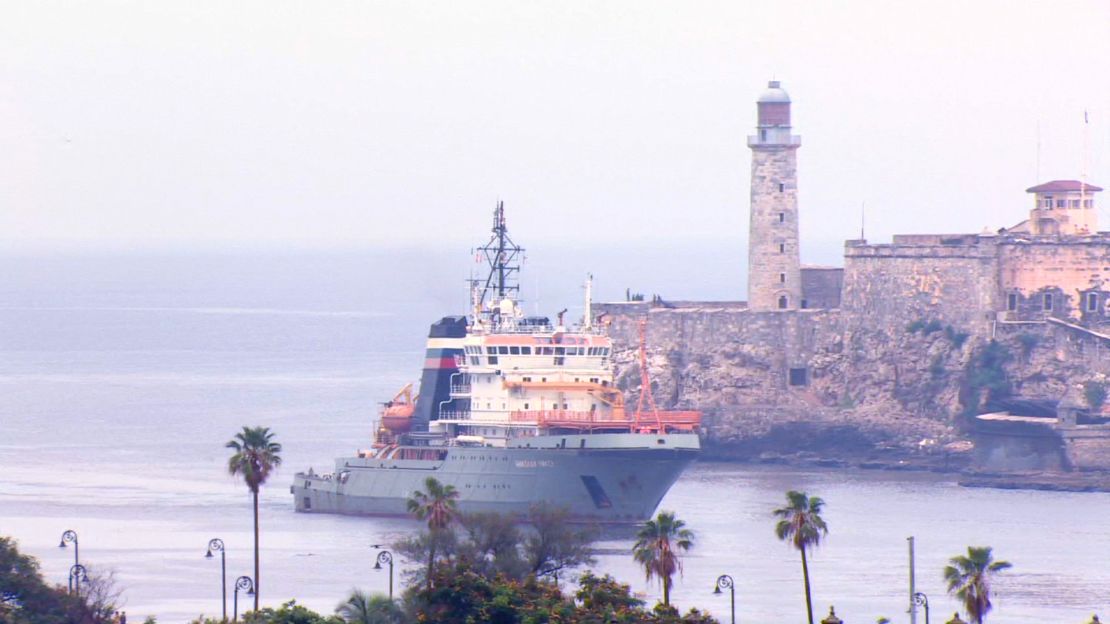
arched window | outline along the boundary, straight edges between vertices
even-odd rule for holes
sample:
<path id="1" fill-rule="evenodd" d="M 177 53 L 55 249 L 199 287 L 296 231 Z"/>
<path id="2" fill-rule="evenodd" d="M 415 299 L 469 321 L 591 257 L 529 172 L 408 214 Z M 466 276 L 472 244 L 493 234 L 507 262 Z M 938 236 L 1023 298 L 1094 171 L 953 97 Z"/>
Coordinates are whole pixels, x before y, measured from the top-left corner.
<path id="1" fill-rule="evenodd" d="M 788 300 L 786 296 L 780 296 L 778 300 L 778 309 L 786 309 L 788 305 Z"/>

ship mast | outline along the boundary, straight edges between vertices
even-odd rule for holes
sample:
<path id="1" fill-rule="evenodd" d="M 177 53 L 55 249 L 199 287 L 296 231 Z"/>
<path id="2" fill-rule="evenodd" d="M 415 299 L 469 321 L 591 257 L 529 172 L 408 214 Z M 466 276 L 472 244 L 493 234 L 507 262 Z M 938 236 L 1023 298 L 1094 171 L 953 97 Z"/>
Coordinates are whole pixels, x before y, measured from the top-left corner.
<path id="1" fill-rule="evenodd" d="M 479 291 L 475 298 L 479 309 L 485 304 L 488 296 L 496 303 L 506 298 L 516 301 L 519 296 L 519 285 L 516 279 L 520 269 L 519 259 L 525 250 L 514 243 L 507 232 L 503 201 L 499 201 L 495 207 L 491 239 L 478 250 L 489 267 L 489 273 L 480 289 L 481 280 L 474 280 L 475 289 Z"/>

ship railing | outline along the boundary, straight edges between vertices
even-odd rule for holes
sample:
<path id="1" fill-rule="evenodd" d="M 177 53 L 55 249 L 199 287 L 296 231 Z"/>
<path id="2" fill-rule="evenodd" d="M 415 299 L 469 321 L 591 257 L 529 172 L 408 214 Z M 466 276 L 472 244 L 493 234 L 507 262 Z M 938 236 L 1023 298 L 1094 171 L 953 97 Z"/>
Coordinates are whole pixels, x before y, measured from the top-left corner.
<path id="1" fill-rule="evenodd" d="M 558 328 L 552 325 L 534 325 L 502 324 L 492 328 L 490 333 L 497 334 L 550 334 L 555 332 Z M 561 330 L 566 333 L 592 335 L 606 335 L 605 328 L 599 325 L 588 328 L 581 326 L 568 327 Z"/>
<path id="2" fill-rule="evenodd" d="M 606 423 L 611 424 L 628 425 L 634 422 L 631 418 L 618 416 L 610 413 L 600 413 L 596 411 L 550 410 L 525 410 L 512 412 L 509 419 L 513 422 L 545 424 L 557 422 L 568 422 L 588 424 L 601 424 Z"/>
<path id="3" fill-rule="evenodd" d="M 542 427 L 574 427 L 589 428 L 628 427 L 633 430 L 658 431 L 661 427 L 665 430 L 676 430 L 689 431 L 695 429 L 700 425 L 701 413 L 696 411 L 662 411 L 637 415 L 633 413 L 618 413 L 591 411 L 559 410 L 528 410 L 511 412 L 510 418 L 511 422 L 526 423 L 534 423 Z"/>
<path id="4" fill-rule="evenodd" d="M 441 411 L 439 414 L 439 420 L 469 420 L 471 417 L 471 411 L 460 411 Z"/>
<path id="5" fill-rule="evenodd" d="M 451 395 L 456 396 L 463 396 L 471 394 L 472 386 L 469 384 L 452 384 L 450 390 Z"/>

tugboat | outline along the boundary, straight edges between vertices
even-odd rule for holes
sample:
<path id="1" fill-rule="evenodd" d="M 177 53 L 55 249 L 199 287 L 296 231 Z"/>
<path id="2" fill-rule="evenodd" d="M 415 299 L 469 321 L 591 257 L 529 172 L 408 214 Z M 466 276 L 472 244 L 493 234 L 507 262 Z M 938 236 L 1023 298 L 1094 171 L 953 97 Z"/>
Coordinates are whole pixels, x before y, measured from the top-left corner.
<path id="1" fill-rule="evenodd" d="M 431 326 L 419 394 L 414 397 L 411 383 L 384 405 L 371 448 L 336 459 L 333 473 L 297 472 L 291 488 L 297 512 L 406 516 L 406 500 L 431 477 L 456 488 L 461 512 L 497 512 L 523 516 L 538 502 L 566 508 L 575 520 L 620 523 L 650 519 L 665 494 L 700 451 L 698 431 L 701 415 L 694 411 L 661 411 L 655 408 L 647 375 L 643 321 L 640 334 L 641 394 L 635 411 L 627 410 L 622 393 L 615 387 L 611 359 L 612 345 L 604 323 L 598 323 L 591 313 L 591 286 L 587 280 L 585 315 L 574 327 L 564 324 L 565 309 L 553 324 L 548 317 L 525 316 L 518 303 L 519 287 L 515 280 L 523 250 L 509 238 L 502 202 L 495 207 L 491 240 L 478 251 L 490 268 L 485 280 L 471 280 L 471 314 L 445 317 Z"/>

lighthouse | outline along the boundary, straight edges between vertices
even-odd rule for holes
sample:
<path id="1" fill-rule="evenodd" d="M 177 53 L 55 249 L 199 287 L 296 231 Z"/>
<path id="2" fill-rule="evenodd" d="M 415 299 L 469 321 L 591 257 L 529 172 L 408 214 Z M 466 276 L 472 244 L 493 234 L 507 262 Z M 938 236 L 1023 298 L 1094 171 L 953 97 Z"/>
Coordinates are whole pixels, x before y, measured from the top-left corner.
<path id="1" fill-rule="evenodd" d="M 791 99 L 778 81 L 771 81 L 757 102 L 757 133 L 748 137 L 748 146 L 752 151 L 749 244 L 748 305 L 753 311 L 794 310 L 802 306 L 802 293 L 799 240 L 796 154 L 802 139 L 791 133 Z"/>

